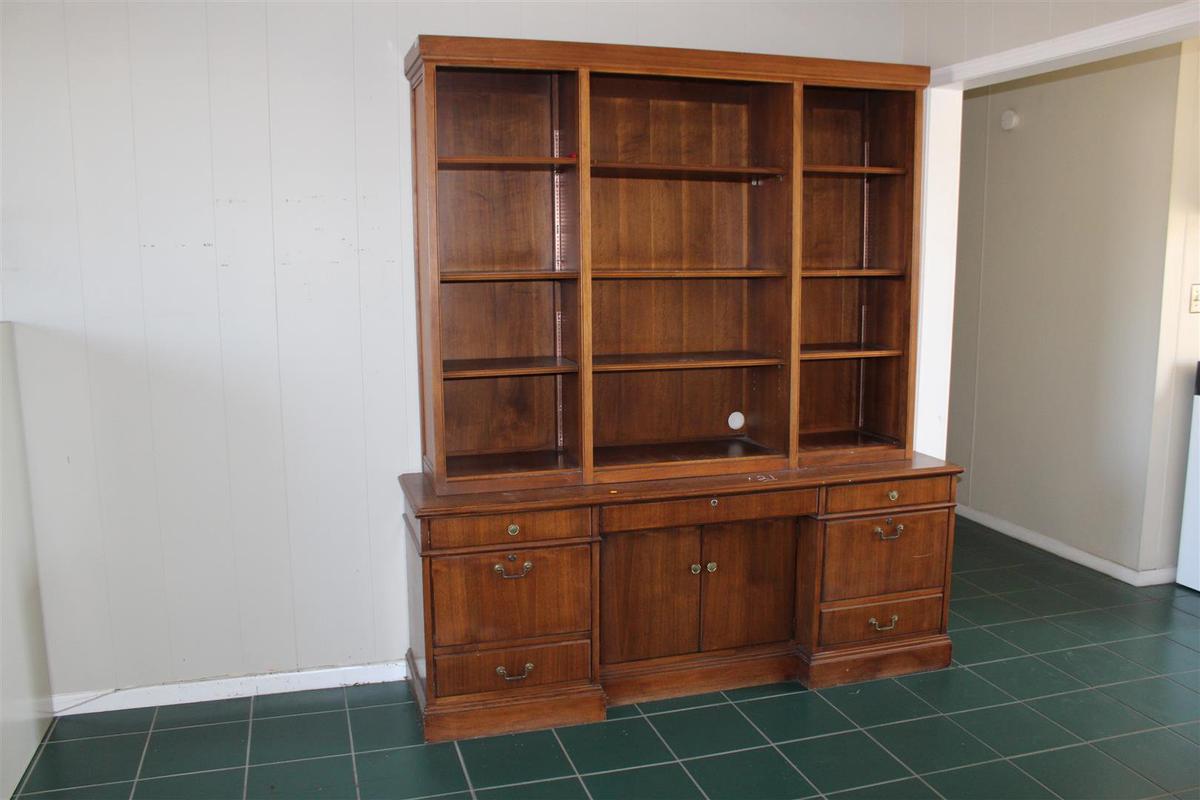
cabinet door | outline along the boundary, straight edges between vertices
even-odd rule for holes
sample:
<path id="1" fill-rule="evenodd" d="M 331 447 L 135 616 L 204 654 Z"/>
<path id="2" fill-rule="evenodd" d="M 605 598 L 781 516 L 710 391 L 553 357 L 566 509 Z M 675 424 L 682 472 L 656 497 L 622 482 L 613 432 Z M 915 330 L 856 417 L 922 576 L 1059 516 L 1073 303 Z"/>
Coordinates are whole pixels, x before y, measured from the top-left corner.
<path id="1" fill-rule="evenodd" d="M 781 641 L 792 638 L 794 619 L 795 564 L 797 524 L 793 518 L 707 526 L 703 528 L 702 649 L 715 650 Z"/>
<path id="2" fill-rule="evenodd" d="M 696 652 L 699 646 L 700 589 L 702 572 L 694 575 L 692 569 L 700 559 L 700 528 L 691 527 L 616 534 L 605 537 L 601 545 L 601 659 L 603 663 L 614 663 Z"/>

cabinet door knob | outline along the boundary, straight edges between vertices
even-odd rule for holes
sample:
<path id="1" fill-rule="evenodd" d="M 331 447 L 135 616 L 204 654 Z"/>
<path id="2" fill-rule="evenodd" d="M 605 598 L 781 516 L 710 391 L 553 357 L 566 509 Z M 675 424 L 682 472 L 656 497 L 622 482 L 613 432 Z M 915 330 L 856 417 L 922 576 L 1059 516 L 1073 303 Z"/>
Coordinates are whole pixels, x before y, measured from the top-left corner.
<path id="1" fill-rule="evenodd" d="M 716 498 L 712 498 L 710 501 L 710 506 L 714 508 L 718 507 L 720 501 Z"/>
<path id="2" fill-rule="evenodd" d="M 496 674 L 509 682 L 525 680 L 530 674 L 534 668 L 533 662 L 529 662 L 524 665 L 524 671 L 522 675 L 510 676 L 504 666 L 498 666 L 496 669 Z"/>
<path id="3" fill-rule="evenodd" d="M 693 575 L 698 575 L 701 573 L 702 569 L 701 565 L 697 563 L 690 566 L 690 570 Z"/>
<path id="4" fill-rule="evenodd" d="M 520 527 L 517 523 L 512 523 L 507 526 L 506 533 L 511 536 L 517 536 L 520 532 Z"/>
<path id="5" fill-rule="evenodd" d="M 881 626 L 877 619 L 873 617 L 868 620 L 868 623 L 873 627 L 875 631 L 889 631 L 894 629 L 898 621 L 898 615 L 892 615 L 889 624 Z"/>
<path id="6" fill-rule="evenodd" d="M 503 579 L 512 579 L 523 578 L 532 570 L 533 566 L 532 561 L 525 561 L 521 572 L 511 574 L 507 573 L 504 566 L 498 563 L 494 565 L 493 570 L 497 574 Z"/>
<path id="7" fill-rule="evenodd" d="M 893 489 L 888 492 L 887 496 L 890 501 L 894 502 L 898 500 L 900 495 L 897 490 Z"/>
<path id="8" fill-rule="evenodd" d="M 706 568 L 709 573 L 713 573 L 717 571 L 717 562 L 707 562 Z"/>

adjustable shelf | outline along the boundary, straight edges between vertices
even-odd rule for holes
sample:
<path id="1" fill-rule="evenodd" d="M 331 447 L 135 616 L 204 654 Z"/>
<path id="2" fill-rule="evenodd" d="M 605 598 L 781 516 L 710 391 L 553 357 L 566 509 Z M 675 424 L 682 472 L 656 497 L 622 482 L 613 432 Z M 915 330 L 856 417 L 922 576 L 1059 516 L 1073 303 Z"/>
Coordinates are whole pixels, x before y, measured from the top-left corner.
<path id="1" fill-rule="evenodd" d="M 460 156 L 439 156 L 438 167 L 445 170 L 458 169 L 467 169 L 474 170 L 483 169 L 512 170 L 553 168 L 558 169 L 577 166 L 577 159 L 573 156 L 551 157 L 524 156 L 476 155 L 462 155 Z"/>
<path id="2" fill-rule="evenodd" d="M 703 165 L 607 161 L 592 161 L 592 174 L 603 177 L 664 178 L 707 180 L 749 180 L 761 178 L 783 177 L 788 172 L 784 168 L 771 166 Z"/>
<path id="3" fill-rule="evenodd" d="M 853 268 L 835 269 L 821 268 L 819 269 L 806 269 L 801 271 L 801 278 L 897 278 L 904 277 L 906 273 L 902 270 L 867 268 Z"/>
<path id="4" fill-rule="evenodd" d="M 491 282 L 548 281 L 562 281 L 577 280 L 580 276 L 579 271 L 526 270 L 484 271 L 454 270 L 441 272 L 439 278 L 442 283 Z"/>
<path id="5" fill-rule="evenodd" d="M 776 278 L 787 277 L 787 271 L 779 269 L 746 268 L 740 269 L 646 269 L 642 270 L 598 268 L 593 267 L 592 276 L 593 280 L 668 279 L 705 279 Z"/>
<path id="6" fill-rule="evenodd" d="M 800 360 L 805 361 L 894 357 L 902 355 L 904 350 L 883 345 L 850 342 L 846 343 L 828 343 L 802 344 L 800 350 Z"/>
<path id="7" fill-rule="evenodd" d="M 450 380 L 481 378 L 565 374 L 578 372 L 577 363 L 564 358 L 547 356 L 545 357 L 511 358 L 449 359 L 443 361 L 443 379 Z"/>
<path id="8" fill-rule="evenodd" d="M 806 164 L 803 170 L 806 175 L 820 175 L 858 177 L 887 176 L 904 175 L 908 172 L 905 167 L 859 165 L 824 165 Z"/>
<path id="9" fill-rule="evenodd" d="M 771 366 L 779 366 L 785 363 L 783 358 L 769 355 L 744 351 L 718 351 L 714 352 L 630 354 L 620 355 L 596 355 L 593 360 L 593 372 L 629 372 Z"/>

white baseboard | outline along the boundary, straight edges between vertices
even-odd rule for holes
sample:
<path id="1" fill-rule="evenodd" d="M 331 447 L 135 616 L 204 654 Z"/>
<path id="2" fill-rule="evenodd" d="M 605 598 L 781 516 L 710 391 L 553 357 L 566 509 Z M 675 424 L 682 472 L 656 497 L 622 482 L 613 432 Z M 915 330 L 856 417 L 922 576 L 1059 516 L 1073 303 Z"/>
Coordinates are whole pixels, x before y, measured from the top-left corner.
<path id="1" fill-rule="evenodd" d="M 100 691 L 54 694 L 51 698 L 52 714 L 67 715 L 224 699 L 302 690 L 329 688 L 401 680 L 408 676 L 405 661 L 263 674 Z"/>
<path id="2" fill-rule="evenodd" d="M 1048 536 L 964 505 L 959 505 L 956 510 L 961 516 L 1043 550 L 1135 586 L 1145 586 L 1174 583 L 1176 576 L 1176 567 L 1142 571 L 1136 570 L 1087 552 Z"/>

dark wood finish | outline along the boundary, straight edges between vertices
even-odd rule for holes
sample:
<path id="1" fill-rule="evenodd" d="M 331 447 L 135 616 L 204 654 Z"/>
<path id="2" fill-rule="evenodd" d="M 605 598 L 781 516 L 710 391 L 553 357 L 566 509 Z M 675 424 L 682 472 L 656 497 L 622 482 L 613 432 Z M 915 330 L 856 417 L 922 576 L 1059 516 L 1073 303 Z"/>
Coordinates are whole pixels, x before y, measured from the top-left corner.
<path id="1" fill-rule="evenodd" d="M 704 568 L 702 585 L 700 650 L 723 650 L 788 640 L 793 634 L 795 559 L 797 533 L 795 520 L 788 518 L 710 525 L 703 527 L 701 564 Z"/>
<path id="2" fill-rule="evenodd" d="M 590 629 L 590 549 L 587 544 L 527 551 L 513 550 L 477 555 L 432 558 L 432 600 L 435 625 L 434 646 L 496 641 L 549 634 L 586 631 Z"/>
<path id="3" fill-rule="evenodd" d="M 706 525 L 743 520 L 802 516 L 816 513 L 818 505 L 818 494 L 814 489 L 771 492 L 649 503 L 607 506 L 601 511 L 600 524 L 604 533 L 692 525 Z"/>
<path id="4" fill-rule="evenodd" d="M 699 621 L 701 572 L 692 572 L 701 555 L 699 528 L 692 527 L 606 536 L 601 545 L 601 664 L 607 664 L 694 652 L 699 649 Z"/>
<path id="5" fill-rule="evenodd" d="M 637 701 L 800 677 L 815 687 L 949 664 L 948 593 L 956 467 L 913 453 L 921 118 L 927 68 L 656 48 L 422 36 L 406 61 L 412 96 L 415 251 L 424 475 L 404 475 L 413 690 L 430 741 L 601 720 L 605 702 Z"/>
<path id="6" fill-rule="evenodd" d="M 944 584 L 950 511 L 934 511 L 831 522 L 826 525 L 822 584 L 822 600 L 829 601 L 939 587 Z"/>
<path id="7" fill-rule="evenodd" d="M 450 696 L 486 692 L 519 692 L 547 684 L 588 680 L 591 672 L 590 642 L 585 640 L 543 645 L 471 652 L 436 657 L 437 673 L 437 688 L 439 696 Z M 504 675 L 498 674 L 498 667 L 506 670 Z"/>
<path id="8" fill-rule="evenodd" d="M 831 487 L 827 492 L 825 513 L 829 514 L 864 510 L 892 508 L 934 503 L 945 503 L 950 501 L 952 479 L 948 477 L 939 477 L 910 480 L 895 480 L 866 483 L 840 487 Z"/>
<path id="9" fill-rule="evenodd" d="M 913 634 L 937 632 L 941 627 L 943 596 L 937 595 L 869 603 L 849 606 L 823 607 L 820 613 L 820 625 L 819 644 L 832 645 L 879 641 Z"/>
<path id="10" fill-rule="evenodd" d="M 458 517 L 449 519 L 436 519 L 429 522 L 431 548 L 440 549 L 494 545 L 500 547 L 519 547 L 527 542 L 589 536 L 590 530 L 590 510 L 586 508 L 533 512 L 521 512 L 510 514 Z"/>

